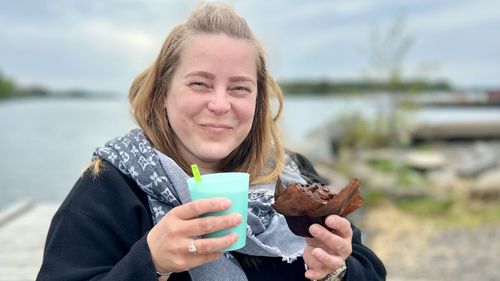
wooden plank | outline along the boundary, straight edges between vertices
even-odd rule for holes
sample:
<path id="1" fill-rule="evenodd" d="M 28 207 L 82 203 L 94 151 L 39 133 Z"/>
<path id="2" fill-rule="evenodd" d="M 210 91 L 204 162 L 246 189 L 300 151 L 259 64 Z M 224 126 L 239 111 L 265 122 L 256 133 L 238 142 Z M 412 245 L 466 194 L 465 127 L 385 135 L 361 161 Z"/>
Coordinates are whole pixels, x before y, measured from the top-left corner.
<path id="1" fill-rule="evenodd" d="M 5 223 L 0 227 L 0 281 L 14 281 L 35 280 L 41 264 L 46 236 L 52 217 L 59 205 L 55 203 L 53 204 L 37 204 L 33 206 L 28 210 L 16 216 Z"/>
<path id="2" fill-rule="evenodd" d="M 496 139 L 500 138 L 500 120 L 489 120 L 487 121 L 449 122 L 443 122 L 423 123 L 417 126 L 418 127 L 411 132 L 412 139 L 423 140 L 442 140 L 465 139 L 480 139 L 485 138 L 489 139 L 496 138 Z"/>
<path id="3" fill-rule="evenodd" d="M 29 200 L 24 200 L 17 202 L 0 211 L 0 227 L 16 217 L 27 211 L 32 207 L 33 207 L 33 203 Z"/>

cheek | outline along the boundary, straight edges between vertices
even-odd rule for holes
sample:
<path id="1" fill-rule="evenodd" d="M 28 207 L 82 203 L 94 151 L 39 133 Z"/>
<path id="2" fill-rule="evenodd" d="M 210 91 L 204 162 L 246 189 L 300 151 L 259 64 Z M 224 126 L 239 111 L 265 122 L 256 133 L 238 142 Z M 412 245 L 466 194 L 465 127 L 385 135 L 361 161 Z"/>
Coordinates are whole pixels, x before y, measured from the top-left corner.
<path id="1" fill-rule="evenodd" d="M 238 113 L 240 120 L 246 122 L 250 122 L 250 126 L 253 121 L 255 113 L 255 110 L 256 104 L 255 100 L 250 100 L 243 104 L 242 104 L 238 111 Z"/>
<path id="2" fill-rule="evenodd" d="M 203 105 L 199 100 L 195 99 L 184 99 L 178 103 L 176 108 L 175 109 L 178 113 L 179 115 L 190 118 L 190 119 L 193 117 L 202 110 L 203 106 Z"/>
<path id="3" fill-rule="evenodd" d="M 166 105 L 169 118 L 173 121 L 183 120 L 187 118 L 189 119 L 195 115 L 203 107 L 203 103 L 198 99 L 194 98 L 190 95 L 183 95 L 181 99 L 179 96 L 174 96 L 167 98 Z"/>

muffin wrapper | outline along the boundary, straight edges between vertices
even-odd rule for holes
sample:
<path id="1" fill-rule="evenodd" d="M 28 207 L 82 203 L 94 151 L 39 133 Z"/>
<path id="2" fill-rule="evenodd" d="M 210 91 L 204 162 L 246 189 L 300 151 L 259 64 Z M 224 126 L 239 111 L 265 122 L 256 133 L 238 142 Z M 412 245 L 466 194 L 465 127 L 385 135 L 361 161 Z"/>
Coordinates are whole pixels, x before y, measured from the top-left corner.
<path id="1" fill-rule="evenodd" d="M 333 214 L 345 217 L 357 209 L 362 206 L 362 198 L 359 191 L 360 183 L 358 179 L 354 178 L 338 193 L 334 194 L 332 198 L 326 202 L 319 202 L 305 194 L 297 184 L 290 184 L 285 188 L 279 179 L 275 189 L 275 202 L 272 206 L 276 211 L 284 215 L 290 230 L 297 235 L 305 237 L 311 237 L 308 229 L 312 224 L 317 223 L 327 228 L 325 221 L 326 217 Z"/>

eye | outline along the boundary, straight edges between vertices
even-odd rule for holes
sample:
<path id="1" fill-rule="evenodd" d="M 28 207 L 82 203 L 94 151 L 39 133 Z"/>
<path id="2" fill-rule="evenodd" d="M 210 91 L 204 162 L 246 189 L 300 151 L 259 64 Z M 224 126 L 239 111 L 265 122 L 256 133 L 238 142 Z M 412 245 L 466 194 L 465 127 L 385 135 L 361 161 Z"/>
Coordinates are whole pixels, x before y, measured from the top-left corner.
<path id="1" fill-rule="evenodd" d="M 232 86 L 234 87 L 230 88 L 230 91 L 238 94 L 244 94 L 251 93 L 251 89 L 247 87 L 243 86 Z"/>
<path id="2" fill-rule="evenodd" d="M 198 81 L 193 82 L 189 83 L 189 85 L 192 89 L 197 90 L 202 90 L 207 89 L 209 88 L 208 84 L 207 84 L 204 82 Z"/>

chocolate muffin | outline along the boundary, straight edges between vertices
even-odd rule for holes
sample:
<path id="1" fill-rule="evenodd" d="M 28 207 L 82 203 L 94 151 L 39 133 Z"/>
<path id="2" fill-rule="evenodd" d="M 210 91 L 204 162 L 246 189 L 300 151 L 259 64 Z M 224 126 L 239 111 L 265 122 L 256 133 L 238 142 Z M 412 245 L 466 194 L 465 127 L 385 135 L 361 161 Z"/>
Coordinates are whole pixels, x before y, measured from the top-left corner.
<path id="1" fill-rule="evenodd" d="M 328 185 L 317 183 L 306 185 L 295 183 L 287 184 L 289 185 L 285 188 L 279 179 L 275 189 L 275 202 L 272 206 L 276 211 L 284 215 L 291 231 L 297 235 L 305 237 L 311 237 L 309 230 L 310 225 L 317 223 L 326 227 L 325 220 L 328 215 L 334 214 L 339 215 L 344 217 L 356 210 L 362 205 L 362 198 L 359 189 L 360 185 L 359 180 L 354 178 L 338 193 L 333 192 L 332 187 Z"/>

